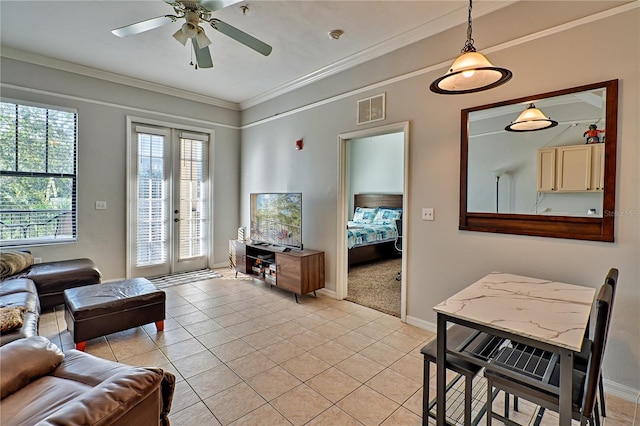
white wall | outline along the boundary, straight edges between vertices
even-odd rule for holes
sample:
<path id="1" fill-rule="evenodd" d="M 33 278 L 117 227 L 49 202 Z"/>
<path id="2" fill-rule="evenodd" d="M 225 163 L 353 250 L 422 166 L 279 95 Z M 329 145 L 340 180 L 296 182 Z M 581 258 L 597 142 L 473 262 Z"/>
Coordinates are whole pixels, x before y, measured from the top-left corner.
<path id="1" fill-rule="evenodd" d="M 76 108 L 79 114 L 79 241 L 74 244 L 36 248 L 33 253 L 47 261 L 82 256 L 94 257 L 107 280 L 125 275 L 125 116 L 132 115 L 215 129 L 215 199 L 214 248 L 216 264 L 225 262 L 228 240 L 234 237 L 238 225 L 248 226 L 249 192 L 301 191 L 304 195 L 303 219 L 305 246 L 326 251 L 327 288 L 335 289 L 335 265 L 337 217 L 338 134 L 410 120 L 409 187 L 406 212 L 408 321 L 429 327 L 436 319 L 431 307 L 494 269 L 598 287 L 610 266 L 620 268 L 620 279 L 605 362 L 605 378 L 614 382 L 618 390 L 640 391 L 640 150 L 638 146 L 640 107 L 640 15 L 637 9 L 584 25 L 572 26 L 508 46 L 499 45 L 614 6 L 620 2 L 596 1 L 520 1 L 491 15 L 474 19 L 474 37 L 479 50 L 498 45 L 488 56 L 496 64 L 507 66 L 515 73 L 510 83 L 486 92 L 460 96 L 435 95 L 428 90 L 429 83 L 444 72 L 464 42 L 464 25 L 241 112 L 242 123 L 254 123 L 237 130 L 238 112 L 2 57 L 0 68 L 3 97 Z M 620 79 L 617 185 L 616 243 L 602 243 L 458 231 L 460 109 L 615 78 Z M 356 127 L 352 116 L 357 100 L 386 91 L 387 118 L 383 121 Z M 421 207 L 435 207 L 435 222 L 420 221 Z M 295 108 L 343 94 L 348 96 L 301 111 Z M 108 211 L 94 211 L 94 200 L 108 200 Z M 294 141 L 304 137 L 305 150 L 295 151 Z"/>
<path id="2" fill-rule="evenodd" d="M 353 204 L 354 194 L 361 193 L 404 193 L 404 136 L 401 132 L 377 136 L 353 139 L 348 142 L 349 174 L 349 218 L 351 219 L 355 207 Z"/>
<path id="3" fill-rule="evenodd" d="M 255 123 L 242 128 L 241 215 L 245 225 L 248 221 L 248 192 L 262 190 L 302 190 L 305 198 L 304 226 L 305 246 L 326 251 L 327 289 L 335 290 L 335 272 L 338 158 L 337 134 L 410 120 L 409 183 L 407 221 L 407 281 L 409 322 L 431 327 L 436 319 L 431 307 L 492 271 L 497 270 L 596 287 L 600 285 L 610 266 L 620 268 L 620 279 L 605 362 L 605 378 L 615 383 L 614 390 L 630 395 L 640 389 L 640 230 L 638 223 L 640 208 L 640 152 L 638 148 L 640 83 L 640 17 L 638 8 L 584 25 L 572 26 L 490 52 L 490 61 L 510 68 L 515 75 L 508 84 L 492 90 L 469 95 L 445 96 L 429 93 L 428 84 L 444 72 L 465 39 L 463 26 L 402 49 L 242 112 L 243 123 Z M 460 109 L 616 78 L 620 80 L 617 185 L 616 243 L 606 243 L 458 231 Z M 479 50 L 540 31 L 612 6 L 611 2 L 522 2 L 474 21 L 474 37 Z M 358 99 L 386 91 L 387 120 L 365 126 L 356 126 L 351 115 Z M 435 207 L 435 222 L 420 221 L 421 207 Z M 296 108 L 342 94 L 352 94 L 318 106 L 294 112 Z M 304 135 L 305 150 L 294 152 L 293 141 Z M 267 154 L 278 165 L 269 167 L 264 161 Z M 442 63 L 441 67 L 427 68 Z"/>
<path id="4" fill-rule="evenodd" d="M 32 253 L 46 261 L 83 257 L 93 258 L 106 280 L 125 277 L 126 267 L 126 119 L 127 115 L 214 130 L 214 158 L 213 171 L 215 204 L 213 229 L 215 241 L 212 246 L 215 263 L 225 264 L 228 251 L 228 238 L 235 234 L 238 220 L 239 188 L 238 176 L 239 158 L 239 112 L 174 97 L 23 62 L 3 57 L 1 63 L 2 97 L 78 109 L 78 239 L 77 243 L 32 247 Z M 95 200 L 107 200 L 108 210 L 95 210 Z"/>

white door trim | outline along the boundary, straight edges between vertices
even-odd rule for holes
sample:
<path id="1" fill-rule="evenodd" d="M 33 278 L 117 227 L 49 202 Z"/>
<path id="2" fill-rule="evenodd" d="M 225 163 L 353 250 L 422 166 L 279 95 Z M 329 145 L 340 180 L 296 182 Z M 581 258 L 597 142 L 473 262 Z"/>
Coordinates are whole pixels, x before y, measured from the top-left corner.
<path id="1" fill-rule="evenodd" d="M 408 224 L 409 201 L 407 196 L 409 192 L 409 155 L 409 122 L 405 121 L 388 125 L 345 133 L 338 135 L 338 150 L 339 166 L 337 212 L 337 242 L 336 298 L 340 300 L 347 296 L 347 285 L 348 263 L 347 234 L 346 224 L 348 219 L 348 163 L 347 142 L 352 139 L 376 136 L 392 133 L 404 132 L 404 176 L 403 201 L 402 262 L 401 299 L 401 321 L 406 322 L 407 262 L 409 254 L 406 249 L 410 236 L 407 230 Z"/>
<path id="2" fill-rule="evenodd" d="M 214 232 L 214 162 L 215 130 L 209 128 L 205 128 L 165 121 L 127 115 L 126 120 L 126 216 L 125 226 L 126 238 L 126 262 L 125 277 L 128 279 L 132 277 L 132 257 L 136 255 L 131 249 L 129 239 L 132 231 L 131 226 L 132 222 L 131 218 L 134 213 L 132 209 L 132 201 L 136 194 L 131 191 L 130 184 L 132 177 L 131 170 L 132 172 L 131 162 L 138 160 L 131 157 L 131 144 L 136 142 L 131 138 L 133 134 L 132 129 L 135 124 L 158 126 L 185 131 L 190 131 L 207 134 L 209 135 L 209 172 L 208 170 L 209 182 L 208 188 L 209 196 L 209 207 L 210 225 L 208 229 L 209 247 L 207 254 L 207 262 L 209 266 L 214 265 L 214 254 L 213 250 Z"/>

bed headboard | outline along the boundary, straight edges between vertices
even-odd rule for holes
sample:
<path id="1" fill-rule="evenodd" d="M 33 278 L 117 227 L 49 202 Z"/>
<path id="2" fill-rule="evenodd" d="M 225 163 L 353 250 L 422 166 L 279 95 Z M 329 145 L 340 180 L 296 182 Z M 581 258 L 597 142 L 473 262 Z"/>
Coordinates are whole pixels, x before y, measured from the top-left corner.
<path id="1" fill-rule="evenodd" d="M 388 194 L 390 193 L 383 194 L 367 193 L 365 194 L 354 194 L 354 209 L 357 207 L 367 207 L 369 208 L 376 207 L 403 208 L 403 194 Z"/>

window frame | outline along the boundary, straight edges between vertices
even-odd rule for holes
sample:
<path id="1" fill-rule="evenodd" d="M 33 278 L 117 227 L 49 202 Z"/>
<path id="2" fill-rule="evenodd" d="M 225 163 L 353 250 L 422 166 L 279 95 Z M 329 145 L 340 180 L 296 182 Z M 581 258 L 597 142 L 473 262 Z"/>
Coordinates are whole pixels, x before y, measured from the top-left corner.
<path id="1" fill-rule="evenodd" d="M 78 241 L 78 132 L 79 121 L 77 109 L 2 97 L 0 102 L 11 105 L 15 108 L 23 107 L 38 108 L 44 110 L 46 117 L 44 139 L 37 139 L 44 144 L 44 157 L 40 163 L 46 171 L 25 171 L 19 170 L 18 160 L 20 153 L 19 138 L 19 126 L 17 120 L 14 125 L 15 137 L 13 151 L 15 155 L 15 168 L 11 170 L 4 170 L 0 168 L 0 176 L 36 178 L 37 179 L 49 179 L 53 178 L 70 179 L 71 185 L 70 207 L 66 209 L 59 208 L 49 209 L 38 209 L 20 208 L 8 209 L 0 201 L 0 214 L 9 210 L 24 214 L 31 219 L 19 224 L 0 224 L 0 228 L 5 228 L 0 234 L 0 248 L 29 247 L 56 244 L 63 244 L 74 243 Z M 49 130 L 51 125 L 48 118 L 50 111 L 73 114 L 73 130 L 72 141 L 73 145 L 72 172 L 52 172 L 47 169 L 52 158 L 49 153 L 50 143 Z M 31 226 L 38 232 L 38 227 L 46 226 L 54 231 L 46 231 L 44 236 L 27 237 L 27 232 Z M 53 217 L 37 220 L 32 217 L 37 217 L 38 213 L 54 213 Z M 24 238 L 15 238 L 15 231 L 23 232 Z M 60 229 L 68 232 L 61 237 L 57 236 Z M 9 231 L 9 237 L 5 238 L 7 227 Z M 4 218 L 1 214 L 0 221 Z"/>

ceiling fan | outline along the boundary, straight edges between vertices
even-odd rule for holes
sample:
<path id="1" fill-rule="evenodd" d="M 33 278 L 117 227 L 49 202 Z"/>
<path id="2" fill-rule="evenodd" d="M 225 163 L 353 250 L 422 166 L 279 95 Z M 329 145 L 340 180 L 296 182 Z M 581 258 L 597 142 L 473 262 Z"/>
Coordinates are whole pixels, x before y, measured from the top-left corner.
<path id="1" fill-rule="evenodd" d="M 111 31 L 115 36 L 124 37 L 137 34 L 163 26 L 184 19 L 186 23 L 172 36 L 183 45 L 190 39 L 192 43 L 198 66 L 202 68 L 212 68 L 213 64 L 208 46 L 212 43 L 207 37 L 204 30 L 199 24 L 203 22 L 208 24 L 214 29 L 230 37 L 265 56 L 271 53 L 272 47 L 248 34 L 218 19 L 211 17 L 213 12 L 243 0 L 197 0 L 193 1 L 179 0 L 163 0 L 174 8 L 175 15 L 166 15 L 153 18 L 115 29 Z"/>

